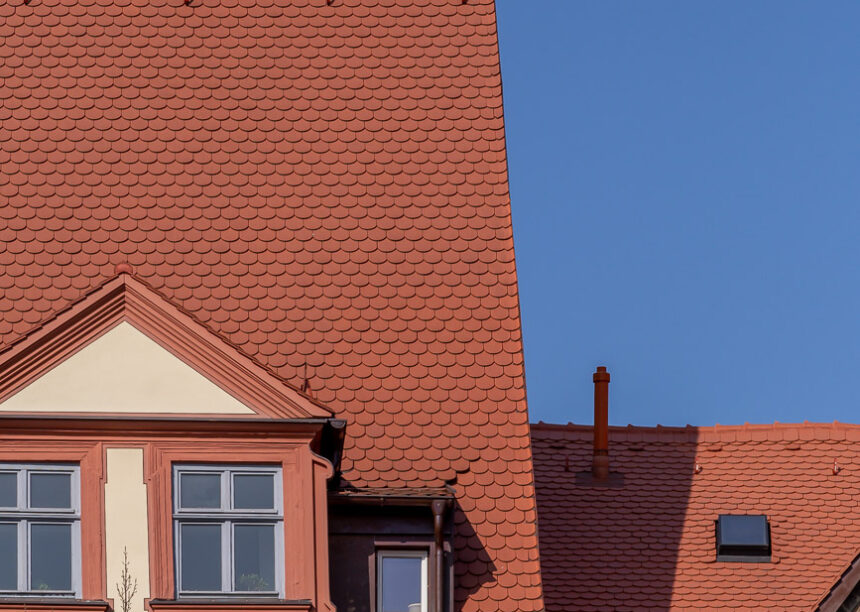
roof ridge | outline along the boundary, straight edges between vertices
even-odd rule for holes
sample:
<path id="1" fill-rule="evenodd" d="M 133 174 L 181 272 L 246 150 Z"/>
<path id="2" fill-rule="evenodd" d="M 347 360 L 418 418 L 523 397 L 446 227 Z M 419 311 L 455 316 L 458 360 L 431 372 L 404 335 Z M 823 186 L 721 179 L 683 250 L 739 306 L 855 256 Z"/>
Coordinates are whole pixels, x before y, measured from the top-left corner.
<path id="1" fill-rule="evenodd" d="M 620 426 L 609 426 L 609 432 L 617 439 L 639 440 L 650 439 L 659 439 L 673 441 L 683 440 L 686 436 L 699 442 L 755 441 L 794 441 L 831 439 L 842 440 L 847 439 L 860 441 L 860 424 L 846 423 L 838 421 L 824 422 L 782 423 L 777 421 L 773 423 L 757 424 L 695 426 L 691 425 L 681 426 L 638 426 L 634 425 Z M 594 426 L 574 423 L 557 424 L 540 421 L 530 425 L 532 430 L 559 434 L 590 435 Z"/>

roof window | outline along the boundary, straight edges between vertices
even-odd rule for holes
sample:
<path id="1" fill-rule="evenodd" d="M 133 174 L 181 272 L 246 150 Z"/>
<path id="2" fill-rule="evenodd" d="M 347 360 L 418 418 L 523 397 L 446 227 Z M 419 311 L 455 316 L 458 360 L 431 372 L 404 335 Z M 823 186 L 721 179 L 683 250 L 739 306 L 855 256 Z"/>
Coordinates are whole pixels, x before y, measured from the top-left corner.
<path id="1" fill-rule="evenodd" d="M 769 562 L 771 558 L 771 544 L 769 524 L 766 515 L 731 515 L 725 514 L 719 516 L 716 522 L 716 533 L 717 561 L 742 562 Z"/>

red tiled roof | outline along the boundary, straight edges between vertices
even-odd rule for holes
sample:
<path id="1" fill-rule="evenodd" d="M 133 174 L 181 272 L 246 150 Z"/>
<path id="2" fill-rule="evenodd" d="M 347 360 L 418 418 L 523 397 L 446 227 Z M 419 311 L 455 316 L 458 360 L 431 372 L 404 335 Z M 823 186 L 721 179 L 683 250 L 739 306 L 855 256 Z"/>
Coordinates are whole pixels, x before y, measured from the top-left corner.
<path id="1" fill-rule="evenodd" d="M 313 394 L 348 420 L 344 477 L 353 486 L 435 487 L 458 474 L 458 599 L 466 610 L 530 610 L 542 607 L 536 541 L 535 514 L 507 177 L 495 15 L 492 0 L 274 0 L 178 0 L 35 0 L 0 4 L 0 343 L 9 344 L 112 275 L 114 263 L 129 262 L 138 276 L 220 335 L 299 387 L 307 364 Z"/>
<path id="2" fill-rule="evenodd" d="M 860 489 L 860 426 L 840 424 L 762 425 L 672 428 L 610 428 L 610 470 L 623 476 L 623 486 L 585 486 L 576 483 L 576 474 L 591 469 L 592 427 L 540 424 L 531 426 L 539 511 L 542 574 L 547 611 L 672 609 L 814 610 L 860 552 L 860 517 L 856 512 Z M 773 554 L 771 563 L 715 562 L 715 521 L 719 514 L 766 514 L 770 522 Z M 834 459 L 840 469 L 834 474 Z"/>

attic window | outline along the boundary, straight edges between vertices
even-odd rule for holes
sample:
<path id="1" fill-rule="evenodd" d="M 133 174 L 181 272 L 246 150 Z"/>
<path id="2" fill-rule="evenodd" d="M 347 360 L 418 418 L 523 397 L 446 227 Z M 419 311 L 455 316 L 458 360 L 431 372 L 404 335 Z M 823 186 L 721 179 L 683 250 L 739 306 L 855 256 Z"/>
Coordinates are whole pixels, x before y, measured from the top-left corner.
<path id="1" fill-rule="evenodd" d="M 717 561 L 740 562 L 769 562 L 771 558 L 771 545 L 769 524 L 765 515 L 719 515 L 716 526 Z"/>

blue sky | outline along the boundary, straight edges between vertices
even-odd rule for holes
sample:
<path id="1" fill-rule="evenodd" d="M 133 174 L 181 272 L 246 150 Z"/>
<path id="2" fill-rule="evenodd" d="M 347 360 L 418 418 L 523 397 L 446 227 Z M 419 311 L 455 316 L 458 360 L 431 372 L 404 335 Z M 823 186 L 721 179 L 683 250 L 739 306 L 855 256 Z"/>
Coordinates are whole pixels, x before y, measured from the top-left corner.
<path id="1" fill-rule="evenodd" d="M 771 0 L 706 2 L 662 1 L 497 0 L 514 223 L 526 354 L 528 396 L 532 420 L 590 423 L 593 366 L 606 364 L 613 376 L 610 394 L 610 421 L 615 424 L 669 425 L 758 422 L 860 421 L 860 2 Z"/>

